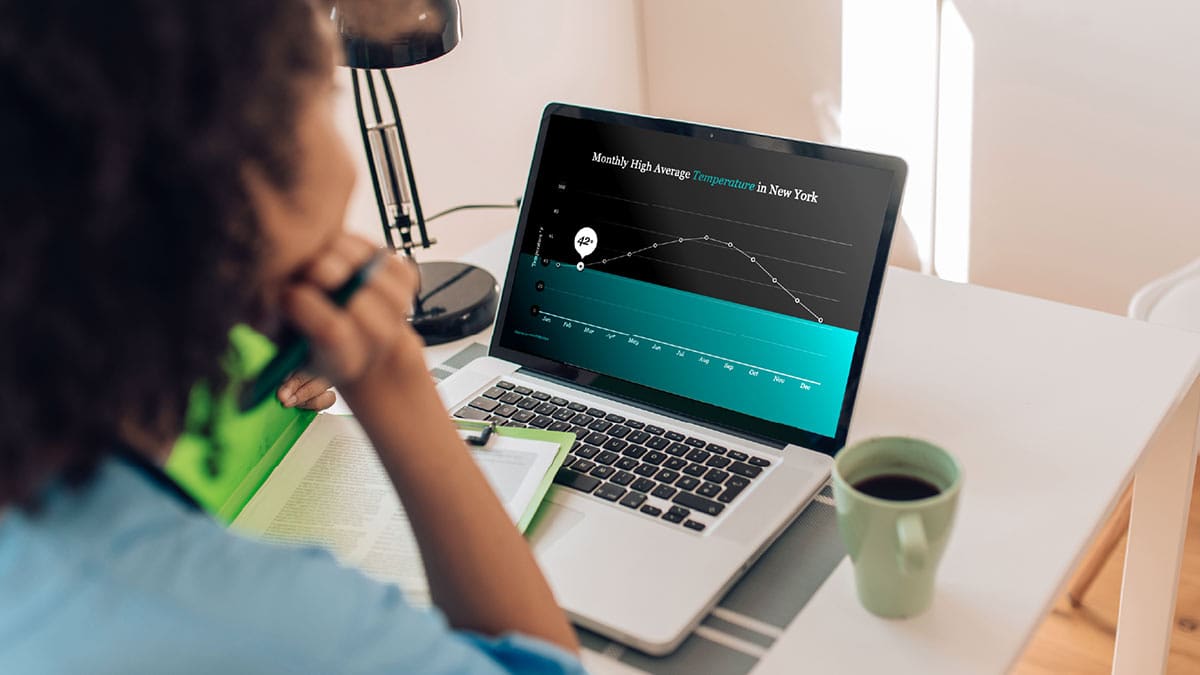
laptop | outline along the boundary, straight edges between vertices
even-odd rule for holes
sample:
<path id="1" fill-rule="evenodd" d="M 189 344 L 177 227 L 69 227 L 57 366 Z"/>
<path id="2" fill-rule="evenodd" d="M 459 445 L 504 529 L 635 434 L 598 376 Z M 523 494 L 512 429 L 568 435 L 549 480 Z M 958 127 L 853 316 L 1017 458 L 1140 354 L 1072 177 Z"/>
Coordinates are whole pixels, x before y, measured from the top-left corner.
<path id="1" fill-rule="evenodd" d="M 544 111 L 488 356 L 475 360 L 440 385 L 443 398 L 457 417 L 576 433 L 577 440 L 529 536 L 537 558 L 562 606 L 576 624 L 656 656 L 673 650 L 827 482 L 834 453 L 844 445 L 907 170 L 899 158 L 716 127 L 553 103 Z"/>

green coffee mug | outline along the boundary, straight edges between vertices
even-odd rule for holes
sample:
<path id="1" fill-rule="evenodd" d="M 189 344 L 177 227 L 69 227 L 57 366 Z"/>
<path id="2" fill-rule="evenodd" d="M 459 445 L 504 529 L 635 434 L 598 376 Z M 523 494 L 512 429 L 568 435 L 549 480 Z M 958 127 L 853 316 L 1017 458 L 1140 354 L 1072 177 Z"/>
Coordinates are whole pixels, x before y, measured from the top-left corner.
<path id="1" fill-rule="evenodd" d="M 835 458 L 833 477 L 839 529 L 853 563 L 859 600 L 866 609 L 880 617 L 899 618 L 914 616 L 926 610 L 932 602 L 935 573 L 951 530 L 962 480 L 962 471 L 957 461 L 946 451 L 925 441 L 902 437 L 874 438 L 845 448 Z"/>

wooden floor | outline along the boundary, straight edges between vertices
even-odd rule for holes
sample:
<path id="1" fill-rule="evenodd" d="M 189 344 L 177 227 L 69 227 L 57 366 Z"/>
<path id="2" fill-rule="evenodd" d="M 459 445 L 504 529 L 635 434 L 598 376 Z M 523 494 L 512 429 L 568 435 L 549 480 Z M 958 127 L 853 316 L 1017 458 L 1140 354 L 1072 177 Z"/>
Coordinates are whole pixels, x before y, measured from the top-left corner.
<path id="1" fill-rule="evenodd" d="M 1014 672 L 1020 675 L 1090 675 L 1110 672 L 1119 598 L 1124 549 L 1123 541 L 1107 563 L 1086 597 L 1082 608 L 1074 609 L 1062 598 L 1039 630 Z M 1167 672 L 1172 675 L 1200 673 L 1200 537 L 1200 480 L 1194 483 L 1169 662 Z"/>

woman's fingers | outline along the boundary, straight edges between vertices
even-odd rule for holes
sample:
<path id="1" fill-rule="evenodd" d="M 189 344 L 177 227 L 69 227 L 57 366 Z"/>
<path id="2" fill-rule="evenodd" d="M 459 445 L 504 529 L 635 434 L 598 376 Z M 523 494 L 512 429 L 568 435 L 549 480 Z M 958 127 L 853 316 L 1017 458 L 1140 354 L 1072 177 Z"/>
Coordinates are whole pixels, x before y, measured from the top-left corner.
<path id="1" fill-rule="evenodd" d="M 337 401 L 337 397 L 334 391 L 330 390 L 326 390 L 319 393 L 314 398 L 299 402 L 295 407 L 315 411 L 321 411 L 329 408 Z"/>
<path id="2" fill-rule="evenodd" d="M 300 284 L 289 289 L 284 296 L 285 309 L 292 323 L 309 338 L 318 370 L 329 376 L 335 381 L 357 378 L 365 368 L 371 357 L 372 346 L 365 335 L 351 316 L 333 303 L 321 290 L 309 284 Z"/>

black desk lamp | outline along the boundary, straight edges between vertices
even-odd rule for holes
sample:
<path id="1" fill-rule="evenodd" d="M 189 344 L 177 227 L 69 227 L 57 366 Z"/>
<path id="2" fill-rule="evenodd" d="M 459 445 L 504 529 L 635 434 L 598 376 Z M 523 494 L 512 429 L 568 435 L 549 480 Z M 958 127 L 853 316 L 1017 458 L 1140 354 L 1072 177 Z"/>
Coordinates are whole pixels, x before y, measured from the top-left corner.
<path id="1" fill-rule="evenodd" d="M 462 34 L 458 0 L 360 0 L 335 3 L 333 18 L 344 47 L 351 74 L 359 124 L 386 242 L 390 249 L 412 257 L 414 248 L 428 248 L 437 242 L 428 235 L 396 99 L 387 70 L 423 63 L 448 53 L 459 43 Z M 492 323 L 496 309 L 499 289 L 494 278 L 484 269 L 458 262 L 425 262 L 420 264 L 421 289 L 415 303 L 412 324 L 429 345 L 441 344 L 479 332 Z M 379 88 L 386 94 L 386 106 L 381 106 Z M 362 97 L 365 84 L 367 100 Z"/>

